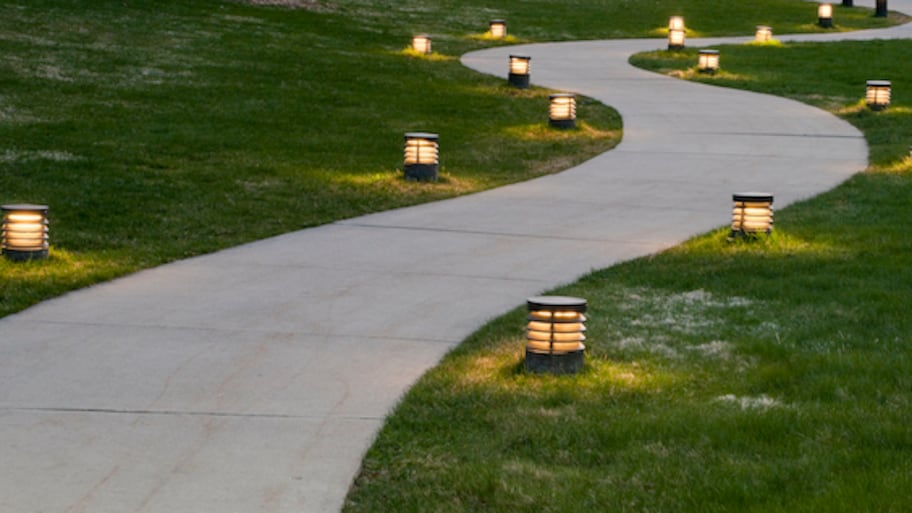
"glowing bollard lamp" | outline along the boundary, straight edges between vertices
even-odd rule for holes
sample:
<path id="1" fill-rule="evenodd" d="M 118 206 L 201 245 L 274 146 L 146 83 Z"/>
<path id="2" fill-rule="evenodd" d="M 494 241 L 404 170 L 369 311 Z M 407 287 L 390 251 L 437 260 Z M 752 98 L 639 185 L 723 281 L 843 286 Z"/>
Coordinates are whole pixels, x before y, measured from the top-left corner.
<path id="1" fill-rule="evenodd" d="M 756 26 L 755 41 L 758 42 L 767 42 L 772 40 L 772 28 L 768 26 Z"/>
<path id="2" fill-rule="evenodd" d="M 824 3 L 818 6 L 818 26 L 825 28 L 833 28 L 833 14 L 832 5 Z"/>
<path id="3" fill-rule="evenodd" d="M 2 236 L 2 252 L 9 259 L 13 261 L 21 261 L 48 258 L 48 206 L 42 205 L 21 204 L 19 205 L 6 205 L 0 206 L 2 213 Z"/>
<path id="4" fill-rule="evenodd" d="M 866 104 L 872 111 L 880 111 L 885 109 L 889 106 L 891 98 L 891 82 L 886 80 L 870 80 L 866 82 Z"/>
<path id="5" fill-rule="evenodd" d="M 668 37 L 668 50 L 674 51 L 683 49 L 685 46 L 685 31 L 682 27 L 681 29 L 670 29 Z"/>
<path id="6" fill-rule="evenodd" d="M 719 69 L 720 62 L 719 51 L 717 50 L 708 49 L 704 50 L 700 50 L 698 57 L 698 72 L 713 74 Z"/>
<path id="7" fill-rule="evenodd" d="M 682 16 L 671 16 L 669 19 L 669 31 L 674 30 L 685 30 L 684 20 Z"/>
<path id="8" fill-rule="evenodd" d="M 497 39 L 505 38 L 507 33 L 507 29 L 505 20 L 499 19 L 489 21 L 489 31 L 490 37 Z"/>
<path id="9" fill-rule="evenodd" d="M 876 0 L 875 9 L 875 17 L 887 17 L 888 15 L 887 0 Z"/>
<path id="10" fill-rule="evenodd" d="M 530 85 L 530 63 L 531 57 L 527 56 L 509 55 L 509 67 L 508 82 L 512 85 L 519 88 L 528 88 Z"/>
<path id="11" fill-rule="evenodd" d="M 431 133 L 405 133 L 404 162 L 404 174 L 406 179 L 422 181 L 436 181 L 438 177 L 439 155 L 439 135 Z"/>
<path id="12" fill-rule="evenodd" d="M 550 101 L 549 110 L 549 125 L 553 127 L 564 129 L 570 129 L 575 128 L 576 112 L 576 99 L 574 94 L 562 93 L 557 93 L 549 96 Z"/>
<path id="13" fill-rule="evenodd" d="M 773 195 L 769 193 L 750 192 L 733 194 L 733 200 L 734 204 L 730 236 L 764 233 L 771 234 L 773 221 Z"/>
<path id="14" fill-rule="evenodd" d="M 430 54 L 432 51 L 432 44 L 430 36 L 426 34 L 415 34 L 412 39 L 412 48 L 415 52 L 423 54 Z"/>
<path id="15" fill-rule="evenodd" d="M 527 341 L 525 353 L 525 369 L 530 372 L 558 374 L 572 374 L 581 371 L 584 363 L 586 319 L 587 301 L 580 298 L 557 296 L 541 296 L 527 299 L 528 312 Z"/>

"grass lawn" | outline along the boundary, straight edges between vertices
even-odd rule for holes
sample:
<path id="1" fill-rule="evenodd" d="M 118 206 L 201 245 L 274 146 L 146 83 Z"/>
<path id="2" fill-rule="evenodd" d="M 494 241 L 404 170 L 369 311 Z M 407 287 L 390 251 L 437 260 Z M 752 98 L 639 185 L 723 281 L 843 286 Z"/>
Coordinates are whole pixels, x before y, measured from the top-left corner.
<path id="1" fill-rule="evenodd" d="M 524 307 L 493 321 L 452 352 L 408 393 L 379 435 L 348 498 L 346 513 L 391 511 L 582 512 L 907 512 L 912 501 L 912 245 L 906 225 L 912 214 L 912 85 L 907 72 L 908 42 L 723 46 L 722 72 L 712 77 L 695 74 L 696 50 L 635 56 L 633 63 L 687 78 L 788 96 L 827 108 L 863 130 L 871 148 L 871 168 L 830 192 L 777 212 L 774 235 L 751 241 L 727 241 L 728 228 L 719 229 L 666 252 L 599 271 L 555 292 L 589 299 L 587 369 L 573 378 L 530 375 L 522 370 Z M 875 114 L 862 105 L 866 78 L 893 79 L 893 105 Z"/>
<path id="2" fill-rule="evenodd" d="M 691 35 L 750 33 L 757 22 L 771 24 L 779 31 L 814 30 L 815 8 L 797 0 L 759 0 L 746 6 L 742 0 L 701 0 L 644 2 L 550 1 L 412 0 L 279 0 L 300 8 L 258 6 L 242 1 L 191 0 L 127 1 L 0 0 L 0 203 L 40 203 L 50 205 L 52 250 L 49 261 L 12 265 L 0 258 L 0 317 L 62 292 L 149 266 L 343 218 L 485 189 L 563 169 L 612 147 L 620 139 L 621 122 L 612 109 L 584 99 L 580 107 L 581 130 L 570 132 L 549 131 L 543 124 L 548 91 L 509 89 L 503 79 L 478 75 L 458 65 L 458 56 L 469 50 L 499 43 L 483 37 L 490 18 L 509 18 L 509 42 L 610 37 L 662 37 L 669 14 L 686 14 Z M 402 135 L 409 130 L 440 133 L 442 177 L 437 184 L 406 183 L 401 174 Z M 873 18 L 869 9 L 838 10 L 841 27 L 883 26 L 894 21 Z M 403 51 L 414 32 L 430 32 L 436 53 L 427 58 Z M 742 25 L 729 22 L 742 12 Z"/>

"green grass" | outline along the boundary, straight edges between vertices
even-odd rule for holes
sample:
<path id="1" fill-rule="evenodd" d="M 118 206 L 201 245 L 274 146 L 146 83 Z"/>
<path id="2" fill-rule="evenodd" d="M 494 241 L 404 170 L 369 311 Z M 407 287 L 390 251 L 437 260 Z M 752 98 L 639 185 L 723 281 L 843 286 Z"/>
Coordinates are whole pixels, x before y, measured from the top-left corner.
<path id="1" fill-rule="evenodd" d="M 567 133 L 543 128 L 547 90 L 516 91 L 499 78 L 479 76 L 458 64 L 458 56 L 469 50 L 500 43 L 484 37 L 490 18 L 507 17 L 511 42 L 616 37 L 662 37 L 669 14 L 686 14 L 691 35 L 750 33 L 756 23 L 769 23 L 779 31 L 814 30 L 814 7 L 796 0 L 752 1 L 746 14 L 743 0 L 703 0 L 644 2 L 563 1 L 399 0 L 287 1 L 304 9 L 254 6 L 242 1 L 190 0 L 131 2 L 108 0 L 0 0 L 0 203 L 29 202 L 51 205 L 51 259 L 22 266 L 0 261 L 0 317 L 63 292 L 149 266 L 343 218 L 472 192 L 560 170 L 612 147 L 619 140 L 621 124 L 614 110 L 587 100 L 579 107 L 582 129 Z M 400 176 L 402 133 L 415 130 L 435 131 L 441 135 L 442 180 L 435 184 L 409 184 Z M 870 9 L 836 10 L 841 28 L 884 26 L 895 21 L 872 18 Z M 429 57 L 410 55 L 405 49 L 414 31 L 433 35 L 435 54 Z M 744 24 L 730 24 L 728 18 L 744 12 Z"/>
<path id="2" fill-rule="evenodd" d="M 777 212 L 775 233 L 755 240 L 730 242 L 724 227 L 665 252 L 600 271 L 554 293 L 587 298 L 590 306 L 587 363 L 583 373 L 571 377 L 533 376 L 522 371 L 524 311 L 522 307 L 488 324 L 453 351 L 406 395 L 377 438 L 349 495 L 345 511 L 628 512 L 906 512 L 912 502 L 912 246 L 906 225 L 912 214 L 912 171 L 908 154 L 912 136 L 912 98 L 906 65 L 908 42 L 721 46 L 723 72 L 711 77 L 695 74 L 696 51 L 649 53 L 632 59 L 636 64 L 693 79 L 794 97 L 830 109 L 862 129 L 871 147 L 871 168 L 830 192 Z M 875 114 L 863 108 L 864 82 L 871 77 L 893 79 L 893 106 Z"/>

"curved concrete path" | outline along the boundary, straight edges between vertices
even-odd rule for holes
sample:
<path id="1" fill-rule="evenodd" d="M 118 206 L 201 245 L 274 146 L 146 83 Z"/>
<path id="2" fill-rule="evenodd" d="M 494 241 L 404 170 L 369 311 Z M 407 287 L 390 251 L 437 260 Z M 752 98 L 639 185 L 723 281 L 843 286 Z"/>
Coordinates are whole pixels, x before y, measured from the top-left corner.
<path id="1" fill-rule="evenodd" d="M 535 83 L 581 92 L 619 108 L 625 119 L 625 140 L 617 149 L 564 173 L 467 197 L 343 221 L 156 268 L 49 301 L 0 322 L 0 511 L 71 513 L 331 512 L 339 510 L 365 449 L 402 392 L 447 351 L 490 318 L 523 303 L 525 298 L 622 260 L 654 252 L 727 222 L 732 191 L 759 189 L 775 191 L 777 207 L 828 189 L 866 166 L 866 146 L 858 131 L 829 115 L 789 100 L 691 84 L 635 70 L 626 64 L 629 53 L 665 46 L 662 40 L 548 44 L 490 50 L 465 56 L 466 65 L 501 76 L 509 52 L 530 52 Z"/>

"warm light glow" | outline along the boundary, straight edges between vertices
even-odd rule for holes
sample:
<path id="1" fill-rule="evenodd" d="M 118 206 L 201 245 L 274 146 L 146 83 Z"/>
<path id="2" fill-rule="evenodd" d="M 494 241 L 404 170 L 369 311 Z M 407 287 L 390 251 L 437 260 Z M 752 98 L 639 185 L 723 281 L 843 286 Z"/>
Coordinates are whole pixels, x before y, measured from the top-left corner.
<path id="1" fill-rule="evenodd" d="M 682 16 L 673 16 L 669 18 L 669 30 L 685 30 L 684 20 Z"/>
<path id="2" fill-rule="evenodd" d="M 885 109 L 889 106 L 891 99 L 891 82 L 884 80 L 868 80 L 866 86 L 866 103 L 869 108 L 876 111 Z"/>
<path id="3" fill-rule="evenodd" d="M 719 61 L 720 63 L 719 51 L 715 50 L 700 50 L 698 58 L 698 71 L 704 72 L 713 73 L 719 69 Z"/>
<path id="4" fill-rule="evenodd" d="M 48 207 L 44 205 L 5 205 L 0 208 L 3 214 L 1 236 L 3 253 L 11 259 L 16 260 L 47 257 L 48 248 L 48 224 L 47 217 Z"/>
<path id="5" fill-rule="evenodd" d="M 506 24 L 505 20 L 491 20 L 489 26 L 489 33 L 492 38 L 505 38 L 507 31 Z"/>
<path id="6" fill-rule="evenodd" d="M 549 116 L 549 123 L 553 126 L 561 128 L 571 128 L 575 126 L 576 112 L 576 100 L 573 94 L 558 93 L 550 95 Z"/>
<path id="7" fill-rule="evenodd" d="M 432 50 L 431 49 L 431 38 L 426 34 L 418 34 L 413 36 L 412 43 L 412 47 L 414 51 L 419 53 L 426 54 L 430 54 Z"/>
<path id="8" fill-rule="evenodd" d="M 732 235 L 764 232 L 769 234 L 772 230 L 773 218 L 773 195 L 768 193 L 742 193 L 733 195 L 734 209 L 733 207 L 731 231 Z"/>
<path id="9" fill-rule="evenodd" d="M 772 28 L 768 26 L 757 26 L 756 28 L 755 41 L 760 42 L 769 42 L 772 38 Z"/>
<path id="10" fill-rule="evenodd" d="M 528 75 L 530 72 L 530 57 L 522 56 L 510 55 L 509 60 L 509 73 L 519 75 Z"/>
<path id="11" fill-rule="evenodd" d="M 438 164 L 438 140 L 436 134 L 406 133 L 406 138 L 404 154 L 405 165 L 420 164 Z"/>
<path id="12" fill-rule="evenodd" d="M 827 28 L 832 27 L 832 22 L 833 12 L 831 4 L 820 4 L 818 8 L 818 25 L 822 27 Z"/>
<path id="13" fill-rule="evenodd" d="M 587 303 L 585 299 L 559 296 L 544 296 L 527 299 L 528 313 L 528 322 L 526 328 L 525 367 L 527 371 L 560 374 L 576 373 L 582 370 L 585 347 L 586 317 Z"/>
<path id="14" fill-rule="evenodd" d="M 680 49 L 684 47 L 685 43 L 685 33 L 684 29 L 675 29 L 669 31 L 668 44 L 668 49 Z"/>

